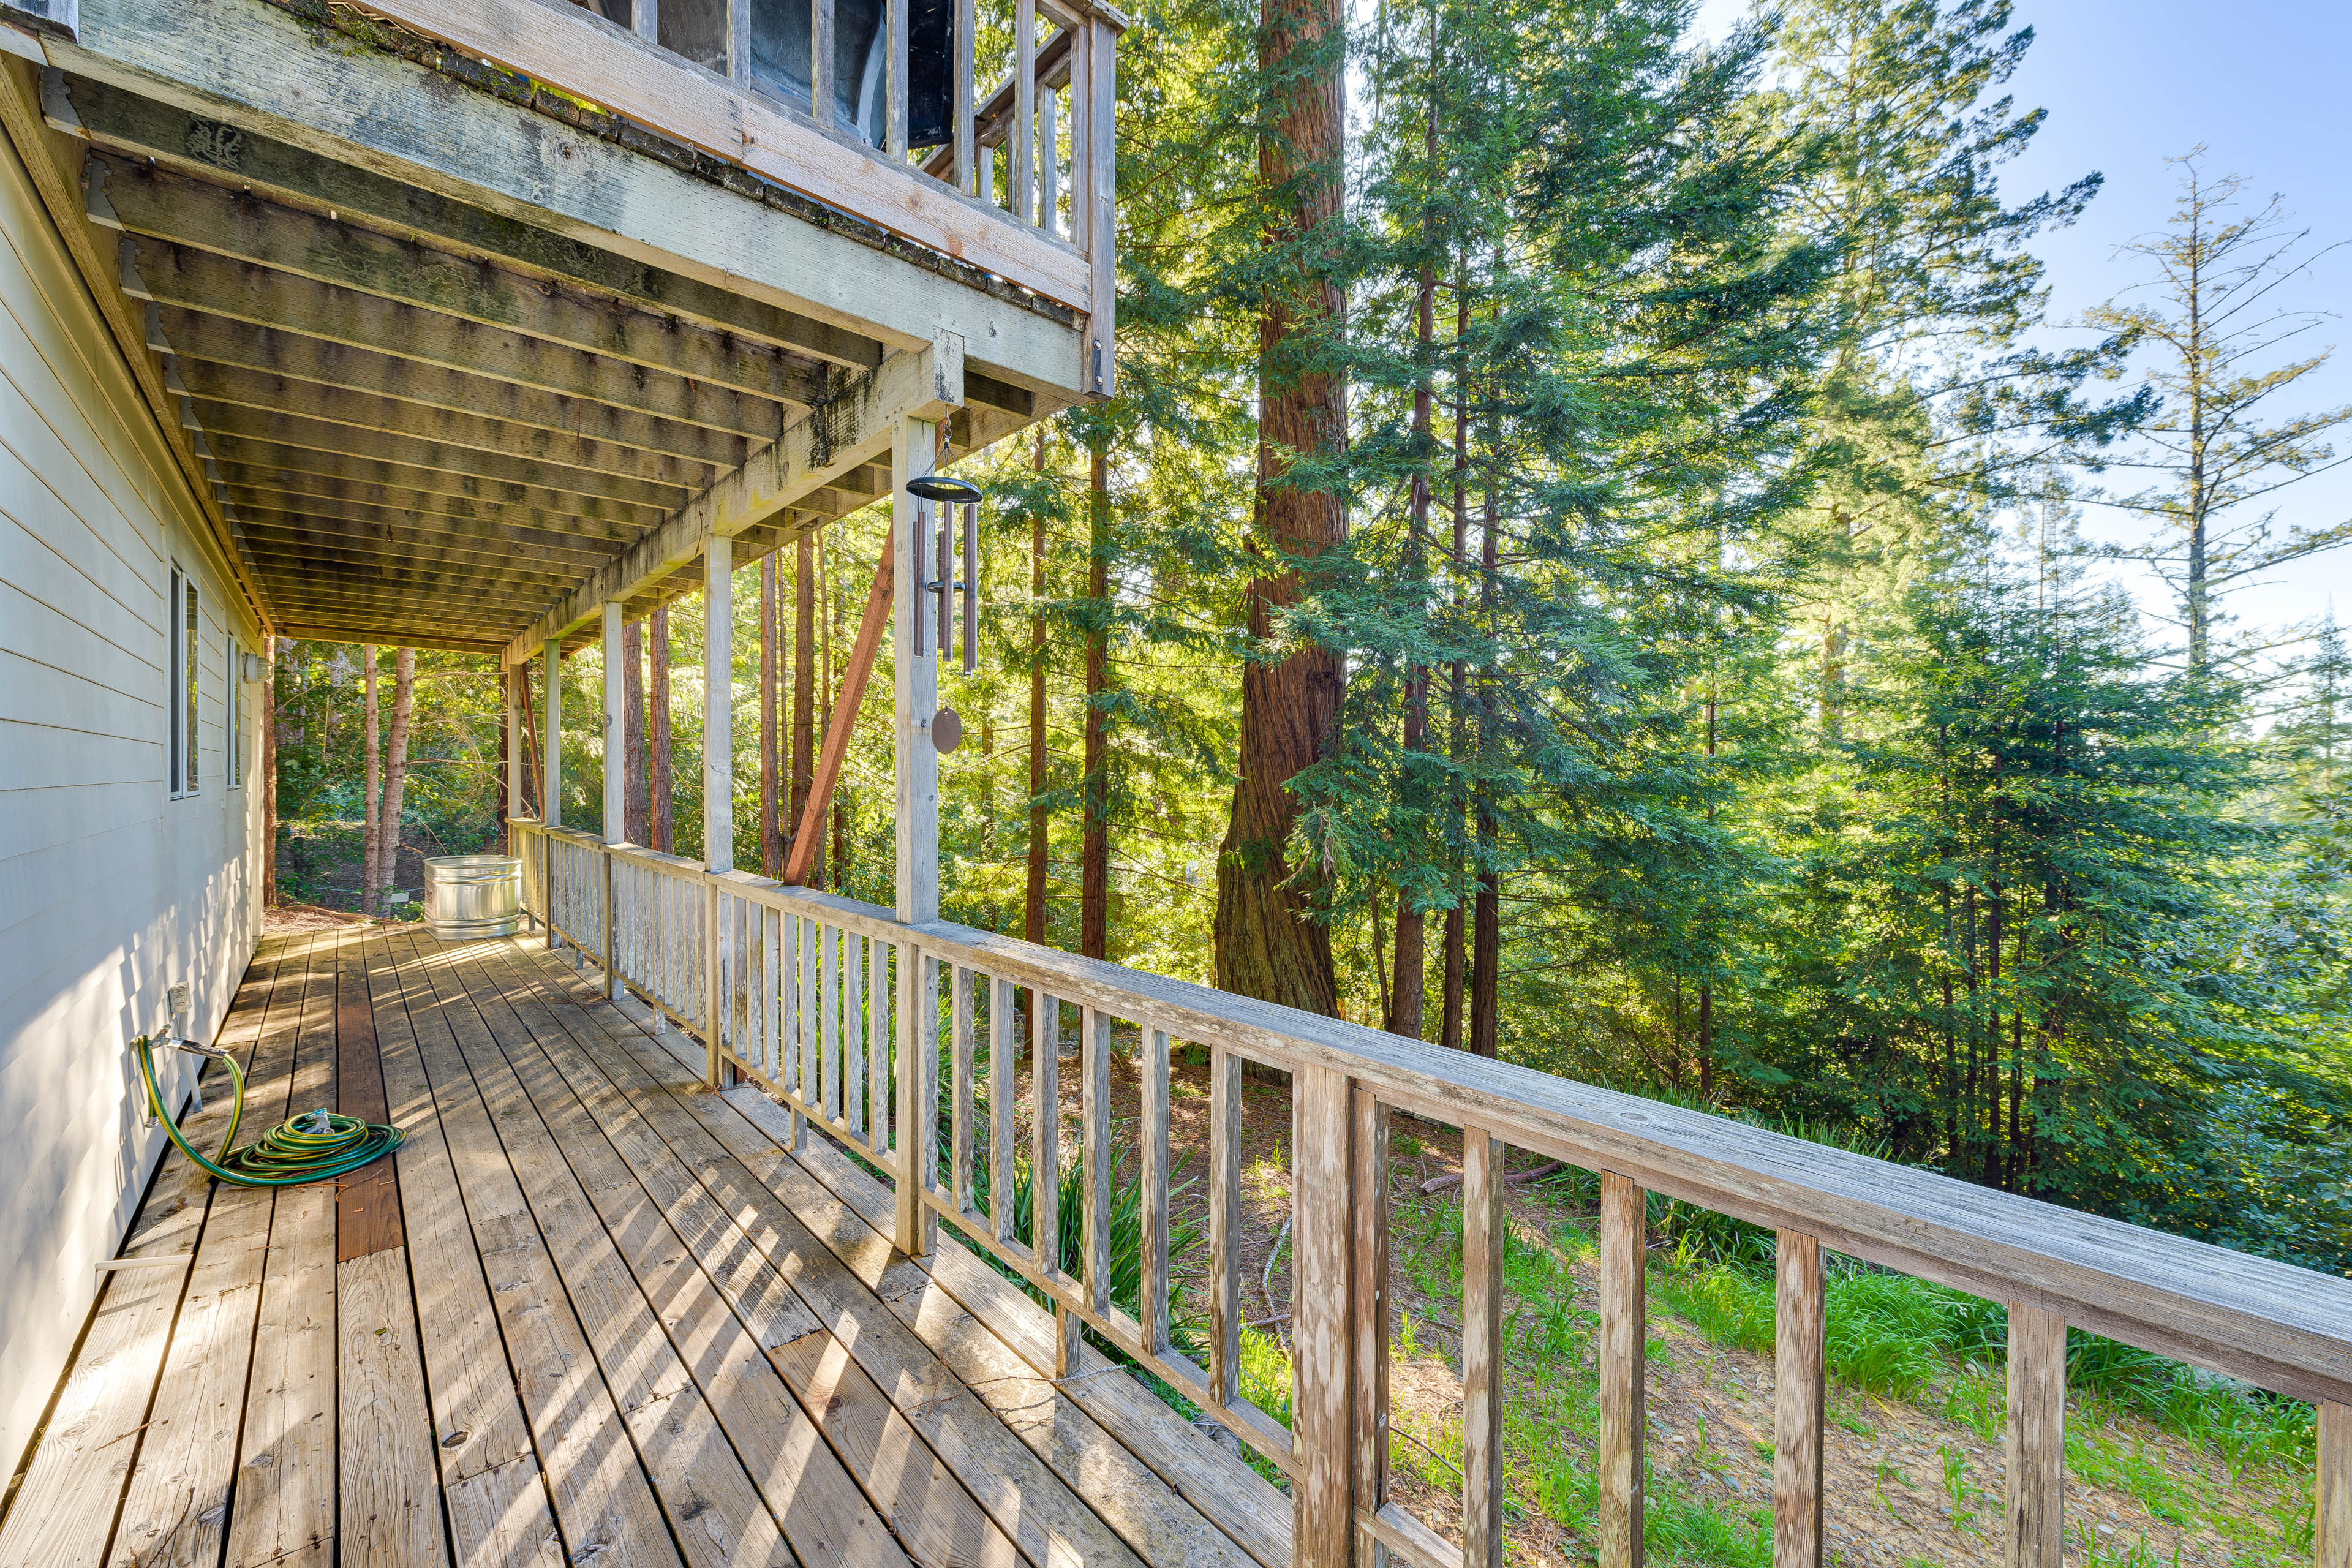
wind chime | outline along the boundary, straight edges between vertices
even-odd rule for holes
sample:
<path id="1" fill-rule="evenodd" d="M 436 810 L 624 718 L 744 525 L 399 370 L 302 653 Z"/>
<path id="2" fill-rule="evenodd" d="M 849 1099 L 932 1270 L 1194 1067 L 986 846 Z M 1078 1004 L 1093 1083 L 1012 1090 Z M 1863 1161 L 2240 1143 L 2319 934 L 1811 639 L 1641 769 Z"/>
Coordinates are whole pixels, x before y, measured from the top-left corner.
<path id="1" fill-rule="evenodd" d="M 908 492 L 927 504 L 917 509 L 919 523 L 931 538 L 935 574 L 923 586 L 935 595 L 935 642 L 927 646 L 921 616 L 912 629 L 914 656 L 924 657 L 934 647 L 946 656 L 960 637 L 962 671 L 969 676 L 977 669 L 977 635 L 980 603 L 977 518 L 982 492 L 970 482 L 949 475 L 936 473 L 908 481 Z M 932 742 L 942 755 L 956 751 L 962 738 L 962 722 L 951 706 L 941 706 L 929 729 Z M 961 577 L 953 575 L 960 521 Z M 956 615 L 952 599 L 961 594 L 961 616 Z"/>

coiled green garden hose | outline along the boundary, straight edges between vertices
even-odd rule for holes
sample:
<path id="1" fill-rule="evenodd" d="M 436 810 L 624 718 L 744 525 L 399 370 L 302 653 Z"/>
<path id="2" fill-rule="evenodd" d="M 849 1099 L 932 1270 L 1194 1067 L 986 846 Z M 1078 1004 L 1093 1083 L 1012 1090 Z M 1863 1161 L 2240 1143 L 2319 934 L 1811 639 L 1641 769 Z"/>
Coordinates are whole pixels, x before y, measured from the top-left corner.
<path id="1" fill-rule="evenodd" d="M 215 1157 L 207 1158 L 192 1146 L 162 1100 L 157 1086 L 150 1036 L 135 1039 L 135 1051 L 152 1114 L 163 1123 L 172 1142 L 197 1165 L 224 1182 L 255 1187 L 285 1187 L 330 1179 L 364 1166 L 401 1146 L 404 1135 L 397 1128 L 368 1122 L 320 1108 L 286 1121 L 244 1147 L 231 1148 L 243 1114 L 246 1084 L 241 1067 L 230 1053 L 183 1040 L 166 1042 L 179 1048 L 224 1061 L 232 1078 L 234 1098 L 230 1121 Z"/>

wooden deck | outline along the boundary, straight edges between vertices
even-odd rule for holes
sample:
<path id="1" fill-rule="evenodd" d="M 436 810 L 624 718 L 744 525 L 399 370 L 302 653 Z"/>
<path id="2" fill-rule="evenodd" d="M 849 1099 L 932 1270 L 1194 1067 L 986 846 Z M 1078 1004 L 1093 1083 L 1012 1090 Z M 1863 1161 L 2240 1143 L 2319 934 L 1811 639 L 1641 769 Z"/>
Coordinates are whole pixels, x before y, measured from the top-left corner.
<path id="1" fill-rule="evenodd" d="M 1051 1322 L 999 1277 L 953 1244 L 919 1267 L 889 1248 L 889 1194 L 825 1144 L 793 1156 L 782 1110 L 748 1090 L 706 1091 L 676 1035 L 656 1037 L 533 942 L 447 944 L 408 931 L 286 936 L 264 944 L 221 1037 L 252 1076 L 245 1135 L 321 1103 L 395 1121 L 409 1136 L 400 1154 L 342 1184 L 271 1192 L 212 1184 L 173 1151 L 134 1222 L 125 1256 L 193 1258 L 193 1264 L 114 1272 L 0 1530 L 0 1565 L 563 1564 L 1182 1565 L 1276 1568 L 1291 1556 L 1288 1501 L 1136 1384 L 1093 1355 L 1057 1387 L 1034 1369 L 1051 1365 Z M 225 1093 L 191 1125 L 200 1148 L 218 1141 Z"/>

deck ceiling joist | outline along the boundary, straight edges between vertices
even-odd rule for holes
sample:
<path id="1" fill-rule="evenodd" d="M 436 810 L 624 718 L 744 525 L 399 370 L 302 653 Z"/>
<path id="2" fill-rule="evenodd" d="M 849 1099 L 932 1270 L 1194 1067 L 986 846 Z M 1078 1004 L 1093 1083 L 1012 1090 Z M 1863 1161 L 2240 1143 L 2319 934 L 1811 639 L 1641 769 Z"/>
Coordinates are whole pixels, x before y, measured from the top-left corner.
<path id="1" fill-rule="evenodd" d="M 712 538 L 729 538 L 739 563 L 888 493 L 890 444 L 906 415 L 947 420 L 958 453 L 991 443 L 1055 406 L 1053 395 L 963 364 L 963 340 L 936 328 L 921 348 L 590 242 L 588 233 L 525 222 L 512 205 L 409 183 L 357 146 L 272 134 L 287 124 L 211 121 L 168 84 L 111 68 L 93 75 L 51 70 L 41 98 L 50 126 L 81 138 L 81 160 L 68 164 L 92 247 L 135 318 L 256 587 L 283 627 L 434 646 L 499 647 L 512 659 L 536 637 L 586 641 L 606 599 L 642 611 L 699 586 L 701 552 Z M 581 173 L 669 179 L 605 148 Z M 512 117 L 462 95 L 457 107 L 492 131 Z M 740 210 L 763 233 L 787 221 L 754 204 Z M 277 24 L 232 5 L 221 25 Z"/>

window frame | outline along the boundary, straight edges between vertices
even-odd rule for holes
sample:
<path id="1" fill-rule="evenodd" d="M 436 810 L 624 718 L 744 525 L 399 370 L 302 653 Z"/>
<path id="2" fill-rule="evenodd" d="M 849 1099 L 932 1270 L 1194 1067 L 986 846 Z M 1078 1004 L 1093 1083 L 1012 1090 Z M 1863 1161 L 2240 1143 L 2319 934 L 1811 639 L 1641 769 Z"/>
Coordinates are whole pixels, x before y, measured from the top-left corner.
<path id="1" fill-rule="evenodd" d="M 194 798 L 201 794 L 201 773 L 197 759 L 199 731 L 201 595 L 188 572 L 174 559 L 170 563 L 165 621 L 166 661 L 167 793 L 170 799 Z"/>

